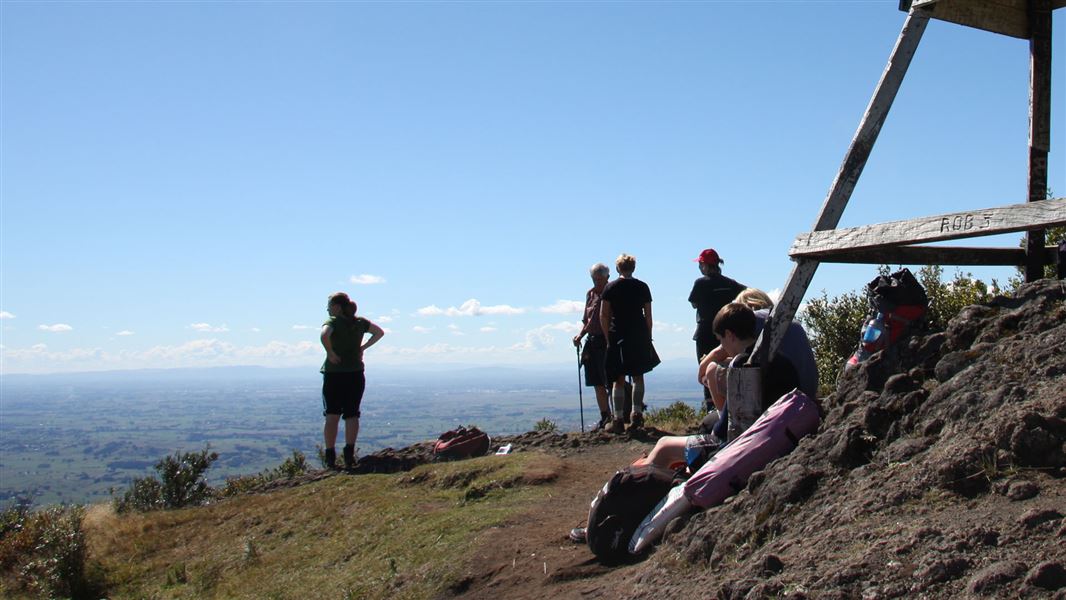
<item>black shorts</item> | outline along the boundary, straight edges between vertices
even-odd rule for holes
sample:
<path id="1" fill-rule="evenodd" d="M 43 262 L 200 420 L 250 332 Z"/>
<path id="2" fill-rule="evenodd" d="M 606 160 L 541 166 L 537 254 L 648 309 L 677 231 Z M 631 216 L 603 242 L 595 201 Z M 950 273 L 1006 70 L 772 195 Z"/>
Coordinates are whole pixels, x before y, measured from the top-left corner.
<path id="1" fill-rule="evenodd" d="M 324 373 L 322 391 L 323 415 L 340 415 L 345 419 L 360 417 L 360 406 L 365 387 L 365 372 L 341 372 L 339 373 Z"/>
<path id="2" fill-rule="evenodd" d="M 585 385 L 589 387 L 607 385 L 606 367 L 606 341 L 604 337 L 590 334 L 581 352 L 581 362 L 584 368 L 585 376 Z"/>
<path id="3" fill-rule="evenodd" d="M 644 334 L 621 339 L 610 344 L 607 349 L 606 369 L 608 378 L 612 381 L 616 381 L 621 377 L 642 375 L 654 369 L 660 362 L 651 340 Z"/>

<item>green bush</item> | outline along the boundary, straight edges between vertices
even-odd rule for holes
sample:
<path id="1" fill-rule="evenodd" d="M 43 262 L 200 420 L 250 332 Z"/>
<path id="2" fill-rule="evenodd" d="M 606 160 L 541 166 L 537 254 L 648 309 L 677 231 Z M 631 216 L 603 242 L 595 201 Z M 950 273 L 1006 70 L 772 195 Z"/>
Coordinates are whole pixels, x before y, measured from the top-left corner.
<path id="1" fill-rule="evenodd" d="M 831 298 L 823 291 L 821 297 L 811 300 L 797 318 L 809 335 L 814 352 L 819 374 L 819 396 L 825 396 L 833 391 L 841 367 L 856 349 L 861 329 L 870 309 L 865 293 L 849 292 Z"/>
<path id="2" fill-rule="evenodd" d="M 555 432 L 557 429 L 557 424 L 553 421 L 547 418 L 542 418 L 541 420 L 537 421 L 534 425 L 533 431 L 538 432 Z"/>
<path id="3" fill-rule="evenodd" d="M 682 432 L 698 427 L 706 413 L 706 409 L 702 408 L 698 411 L 684 401 L 678 400 L 664 407 L 647 410 L 644 416 L 646 425 L 667 431 Z"/>
<path id="4" fill-rule="evenodd" d="M 37 512 L 30 512 L 24 505 L 4 510 L 0 517 L 2 528 L 0 535 L 0 569 L 5 581 L 13 581 L 14 587 L 39 596 L 54 598 L 100 598 L 102 588 L 97 577 L 89 577 L 86 566 L 87 544 L 82 527 L 84 508 L 77 506 L 53 506 Z"/>
<path id="5" fill-rule="evenodd" d="M 203 504 L 212 497 L 213 491 L 202 476 L 219 455 L 205 447 L 202 451 L 195 453 L 178 453 L 163 458 L 154 465 L 159 477 L 135 478 L 121 498 L 115 501 L 116 512 L 123 513 L 131 510 L 142 511 L 177 508 Z"/>
<path id="6" fill-rule="evenodd" d="M 257 474 L 227 478 L 225 485 L 219 493 L 224 497 L 229 497 L 245 493 L 264 483 L 281 479 L 291 479 L 307 472 L 309 468 L 305 454 L 293 449 L 291 456 L 287 458 L 278 466 L 272 469 L 265 470 Z"/>
<path id="7" fill-rule="evenodd" d="M 964 307 L 989 301 L 994 295 L 993 291 L 998 289 L 997 281 L 993 280 L 991 285 L 973 278 L 972 274 L 956 271 L 953 280 L 947 283 L 943 283 L 943 268 L 936 265 L 930 265 L 921 268 L 918 274 L 918 279 L 925 289 L 929 302 L 929 309 L 926 316 L 926 321 L 929 328 L 936 331 L 944 330 L 951 318 L 957 315 Z"/>

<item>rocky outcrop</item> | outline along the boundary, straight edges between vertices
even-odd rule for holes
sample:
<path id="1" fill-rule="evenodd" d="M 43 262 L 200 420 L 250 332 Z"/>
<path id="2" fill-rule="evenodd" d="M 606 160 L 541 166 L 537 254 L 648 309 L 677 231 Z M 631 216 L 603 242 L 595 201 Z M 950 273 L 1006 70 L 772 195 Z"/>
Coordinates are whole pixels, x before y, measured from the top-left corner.
<path id="1" fill-rule="evenodd" d="M 964 309 L 943 332 L 914 337 L 843 376 L 835 393 L 822 401 L 826 416 L 818 433 L 803 440 L 798 449 L 751 478 L 746 489 L 725 505 L 691 516 L 634 575 L 634 597 L 660 597 L 672 593 L 684 597 L 752 598 L 771 597 L 865 598 L 928 597 L 1066 597 L 1066 387 L 1066 283 L 1046 280 L 1021 287 L 1016 296 Z"/>

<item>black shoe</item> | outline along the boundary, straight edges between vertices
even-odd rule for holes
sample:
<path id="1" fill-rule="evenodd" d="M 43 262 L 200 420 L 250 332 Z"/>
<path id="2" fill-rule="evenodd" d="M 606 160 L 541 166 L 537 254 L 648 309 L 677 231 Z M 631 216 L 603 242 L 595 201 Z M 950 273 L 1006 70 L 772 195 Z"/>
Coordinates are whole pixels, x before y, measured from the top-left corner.
<path id="1" fill-rule="evenodd" d="M 610 424 L 612 420 L 611 413 L 601 414 L 601 418 L 598 423 L 593 426 L 592 431 L 601 431 L 607 428 Z"/>
<path id="2" fill-rule="evenodd" d="M 349 470 L 354 469 L 356 463 L 355 454 L 355 449 L 353 445 L 346 445 L 343 449 L 343 458 L 345 466 L 345 469 Z"/>
<path id="3" fill-rule="evenodd" d="M 633 413 L 630 422 L 630 429 L 636 429 L 643 428 L 644 424 L 644 419 L 642 413 Z"/>
<path id="4" fill-rule="evenodd" d="M 326 469 L 336 469 L 336 453 L 335 448 L 327 448 L 324 452 L 324 461 Z"/>

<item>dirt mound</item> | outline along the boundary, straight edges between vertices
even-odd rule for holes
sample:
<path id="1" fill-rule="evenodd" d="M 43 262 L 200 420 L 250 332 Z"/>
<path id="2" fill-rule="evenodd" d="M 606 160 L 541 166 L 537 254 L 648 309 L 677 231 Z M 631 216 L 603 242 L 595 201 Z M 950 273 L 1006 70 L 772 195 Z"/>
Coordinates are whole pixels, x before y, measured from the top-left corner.
<path id="1" fill-rule="evenodd" d="M 671 533 L 649 561 L 627 576 L 633 597 L 806 598 L 867 598 L 983 596 L 1066 598 L 1066 294 L 1066 283 L 1044 280 L 1021 287 L 1017 296 L 963 309 L 944 332 L 911 338 L 895 352 L 880 354 L 842 378 L 837 391 L 822 402 L 826 414 L 818 434 L 802 441 L 799 449 L 752 477 L 746 489 L 726 504 L 671 524 Z"/>

